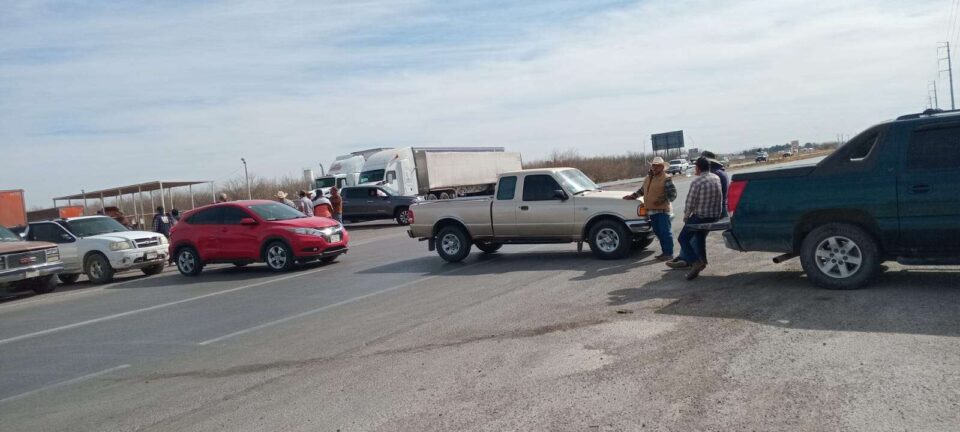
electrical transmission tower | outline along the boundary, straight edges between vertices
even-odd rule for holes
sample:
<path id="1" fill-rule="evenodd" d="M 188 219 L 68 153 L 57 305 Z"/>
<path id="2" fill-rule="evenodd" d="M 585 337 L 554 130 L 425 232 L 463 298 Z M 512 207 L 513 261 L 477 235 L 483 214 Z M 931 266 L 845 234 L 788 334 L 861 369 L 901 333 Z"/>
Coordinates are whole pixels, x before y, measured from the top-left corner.
<path id="1" fill-rule="evenodd" d="M 949 41 L 943 42 L 938 46 L 938 56 L 941 49 L 945 49 L 946 57 L 938 57 L 938 64 L 942 64 L 942 61 L 947 60 L 947 69 L 938 71 L 942 74 L 944 72 L 948 73 L 950 88 L 951 110 L 955 110 L 954 88 L 953 83 L 952 64 L 950 46 L 950 42 Z"/>

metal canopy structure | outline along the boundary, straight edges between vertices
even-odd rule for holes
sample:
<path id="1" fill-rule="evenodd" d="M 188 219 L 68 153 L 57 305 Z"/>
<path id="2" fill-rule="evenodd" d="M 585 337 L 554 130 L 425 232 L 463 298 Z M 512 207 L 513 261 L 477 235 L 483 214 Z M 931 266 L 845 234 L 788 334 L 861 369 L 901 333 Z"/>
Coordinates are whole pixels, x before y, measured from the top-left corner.
<path id="1" fill-rule="evenodd" d="M 82 201 L 85 209 L 87 205 L 87 200 L 92 199 L 99 200 L 101 208 L 105 209 L 105 198 L 116 198 L 117 206 L 122 213 L 124 196 L 129 195 L 133 208 L 133 213 L 136 220 L 142 224 L 141 217 L 154 212 L 154 192 L 159 192 L 160 203 L 166 210 L 167 194 L 172 204 L 173 198 L 172 189 L 177 188 L 187 187 L 189 191 L 191 208 L 195 208 L 193 188 L 194 185 L 210 183 L 210 195 L 216 195 L 212 181 L 153 181 L 92 191 L 81 190 L 80 194 L 69 195 L 53 198 L 53 206 L 57 207 L 59 201 L 67 201 L 67 205 L 72 205 L 74 201 Z M 143 193 L 149 194 L 150 207 L 145 211 Z"/>

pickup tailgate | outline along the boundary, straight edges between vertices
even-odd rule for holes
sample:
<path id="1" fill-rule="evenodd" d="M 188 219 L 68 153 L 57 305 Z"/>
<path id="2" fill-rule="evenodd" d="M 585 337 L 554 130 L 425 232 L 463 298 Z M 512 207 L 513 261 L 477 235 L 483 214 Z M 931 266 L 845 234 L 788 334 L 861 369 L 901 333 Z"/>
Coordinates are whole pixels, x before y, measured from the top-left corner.
<path id="1" fill-rule="evenodd" d="M 410 209 L 414 215 L 414 222 L 410 225 L 409 234 L 411 238 L 428 239 L 434 235 L 433 230 L 437 222 L 446 219 L 454 220 L 464 225 L 471 236 L 487 236 L 492 235 L 490 208 L 492 201 L 492 197 L 469 197 L 447 200 L 425 201 L 414 204 Z"/>

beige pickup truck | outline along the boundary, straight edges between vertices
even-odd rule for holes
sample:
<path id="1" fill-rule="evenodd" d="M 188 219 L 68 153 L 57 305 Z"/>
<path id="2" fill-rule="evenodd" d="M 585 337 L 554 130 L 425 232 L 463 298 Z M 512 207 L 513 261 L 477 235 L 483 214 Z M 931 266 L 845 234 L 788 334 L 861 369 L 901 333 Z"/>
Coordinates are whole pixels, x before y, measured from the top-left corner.
<path id="1" fill-rule="evenodd" d="M 653 241 L 652 230 L 642 200 L 624 200 L 622 192 L 605 192 L 579 170 L 571 168 L 552 168 L 503 173 L 499 178 L 494 196 L 487 197 L 421 202 L 411 206 L 411 223 L 408 233 L 410 237 L 429 242 L 429 250 L 436 250 L 442 259 L 452 262 L 462 261 L 469 253 L 472 244 L 485 253 L 494 253 L 504 244 L 577 243 L 580 251 L 584 242 L 588 243 L 593 253 L 601 259 L 616 259 L 625 257 L 634 249 L 643 249 Z"/>

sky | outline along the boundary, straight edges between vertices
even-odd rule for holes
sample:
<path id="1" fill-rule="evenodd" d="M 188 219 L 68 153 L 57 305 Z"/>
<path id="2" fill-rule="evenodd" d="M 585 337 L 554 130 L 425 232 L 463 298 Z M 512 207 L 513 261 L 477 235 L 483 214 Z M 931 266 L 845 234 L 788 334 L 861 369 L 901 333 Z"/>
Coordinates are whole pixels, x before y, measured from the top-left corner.
<path id="1" fill-rule="evenodd" d="M 930 81 L 938 80 L 941 107 L 949 104 L 947 76 L 938 77 L 937 42 L 958 38 L 956 0 L 785 0 L 395 1 L 391 0 L 167 1 L 5 1 L 0 28 L 0 189 L 25 189 L 29 205 L 48 205 L 50 197 L 154 180 L 228 180 L 244 175 L 240 157 L 247 159 L 250 172 L 262 176 L 300 176 L 303 169 L 329 165 L 335 156 L 370 147 L 431 146 L 503 146 L 529 160 L 544 158 L 553 151 L 573 149 L 586 156 L 649 150 L 649 134 L 683 129 L 689 146 L 726 153 L 785 143 L 833 141 L 839 133 L 850 136 L 875 123 L 925 108 Z"/>

